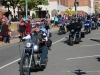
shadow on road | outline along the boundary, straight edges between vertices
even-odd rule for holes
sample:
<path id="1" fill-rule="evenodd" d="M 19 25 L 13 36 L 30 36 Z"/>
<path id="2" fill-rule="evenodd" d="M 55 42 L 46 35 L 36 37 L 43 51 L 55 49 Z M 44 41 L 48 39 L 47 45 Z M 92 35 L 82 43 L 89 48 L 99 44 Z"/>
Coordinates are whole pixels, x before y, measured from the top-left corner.
<path id="1" fill-rule="evenodd" d="M 63 40 L 65 41 L 61 41 L 61 42 L 70 46 L 69 40 Z"/>
<path id="2" fill-rule="evenodd" d="M 76 70 L 72 73 L 75 73 L 77 75 L 81 75 L 88 74 L 86 72 L 79 69 L 77 70 Z"/>
<path id="3" fill-rule="evenodd" d="M 100 40 L 96 39 L 89 39 L 96 42 L 99 42 L 100 44 Z"/>
<path id="4" fill-rule="evenodd" d="M 37 72 L 44 71 L 43 69 L 32 69 L 29 71 L 33 72 Z"/>
<path id="5" fill-rule="evenodd" d="M 99 63 L 100 61 L 100 57 L 98 57 L 96 58 Z"/>

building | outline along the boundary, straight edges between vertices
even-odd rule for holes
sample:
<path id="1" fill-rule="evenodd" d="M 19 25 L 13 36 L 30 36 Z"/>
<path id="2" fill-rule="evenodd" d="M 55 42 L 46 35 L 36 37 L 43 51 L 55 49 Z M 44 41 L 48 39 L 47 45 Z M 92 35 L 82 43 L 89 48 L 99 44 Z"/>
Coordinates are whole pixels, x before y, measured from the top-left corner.
<path id="1" fill-rule="evenodd" d="M 65 10 L 69 7 L 72 7 L 74 12 L 75 10 L 74 4 L 75 0 L 45 0 L 48 1 L 49 5 L 46 6 L 42 5 L 38 5 L 38 7 L 42 10 L 30 11 L 30 16 L 32 16 L 32 13 L 35 13 L 36 17 L 39 18 L 44 18 L 46 14 L 47 9 L 48 10 L 50 15 L 51 16 L 57 13 L 59 14 L 60 13 L 64 11 L 67 11 Z M 98 2 L 99 4 L 100 2 L 99 0 L 76 0 L 79 4 L 79 6 L 77 6 L 77 11 L 83 11 L 87 13 L 94 13 L 94 1 Z M 19 14 L 17 12 L 18 8 L 16 8 L 15 11 L 15 15 Z M 13 13 L 14 15 L 13 10 L 11 7 L 10 10 L 12 13 L 12 15 Z"/>
<path id="2" fill-rule="evenodd" d="M 65 10 L 69 7 L 72 7 L 74 12 L 75 10 L 74 4 L 75 0 L 48 0 L 49 5 L 48 6 L 40 5 L 38 6 L 42 8 L 41 13 L 41 15 L 45 15 L 42 13 L 46 13 L 46 10 L 48 10 L 51 17 L 53 15 L 52 12 L 55 11 L 59 14 L 60 13 L 63 11 L 67 11 Z M 94 13 L 94 0 L 76 0 L 79 4 L 79 6 L 77 6 L 77 11 L 83 11 L 89 14 L 90 13 Z M 39 17 L 38 15 L 39 13 L 38 12 L 40 11 L 36 11 L 36 16 Z M 40 17 L 42 18 L 45 16 Z M 32 11 L 31 14 L 33 13 Z"/>
<path id="3" fill-rule="evenodd" d="M 52 15 L 54 15 L 54 14 L 52 14 L 52 12 L 55 12 L 55 13 L 60 13 L 60 11 L 65 11 L 68 8 L 65 6 L 64 2 L 63 3 L 60 2 L 60 0 L 48 0 L 49 5 L 48 6 L 40 5 L 38 7 L 42 8 L 42 10 L 41 11 L 35 11 L 36 14 L 36 17 L 39 17 L 42 18 L 45 17 L 46 11 L 48 10 L 51 17 Z M 33 12 L 32 11 L 30 12 L 31 16 Z M 62 1 L 66 1 L 66 0 L 62 0 Z M 60 3 L 61 3 L 61 4 Z M 41 17 L 40 17 L 41 16 Z"/>

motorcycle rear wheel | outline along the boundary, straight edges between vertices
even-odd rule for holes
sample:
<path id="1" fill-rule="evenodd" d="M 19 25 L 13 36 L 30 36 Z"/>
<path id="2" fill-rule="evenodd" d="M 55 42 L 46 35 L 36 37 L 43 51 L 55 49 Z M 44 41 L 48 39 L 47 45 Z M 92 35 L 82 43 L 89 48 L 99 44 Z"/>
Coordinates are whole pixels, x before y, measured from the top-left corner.
<path id="1" fill-rule="evenodd" d="M 69 40 L 70 45 L 73 46 L 74 42 L 72 37 L 70 37 Z"/>

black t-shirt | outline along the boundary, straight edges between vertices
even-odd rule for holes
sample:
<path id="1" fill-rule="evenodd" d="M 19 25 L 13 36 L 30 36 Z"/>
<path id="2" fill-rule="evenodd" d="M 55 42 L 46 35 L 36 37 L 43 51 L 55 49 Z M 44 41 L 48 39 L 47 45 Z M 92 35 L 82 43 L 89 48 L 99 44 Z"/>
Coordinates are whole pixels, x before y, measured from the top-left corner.
<path id="1" fill-rule="evenodd" d="M 49 24 L 45 24 L 45 28 L 46 30 L 50 29 Z"/>

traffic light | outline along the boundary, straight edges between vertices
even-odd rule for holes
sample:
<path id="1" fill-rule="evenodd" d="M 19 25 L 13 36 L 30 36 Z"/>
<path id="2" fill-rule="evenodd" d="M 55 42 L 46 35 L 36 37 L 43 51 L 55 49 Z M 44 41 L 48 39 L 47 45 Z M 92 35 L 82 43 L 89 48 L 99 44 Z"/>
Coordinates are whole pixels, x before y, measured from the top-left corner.
<path id="1" fill-rule="evenodd" d="M 79 2 L 74 2 L 74 6 L 79 6 Z"/>

